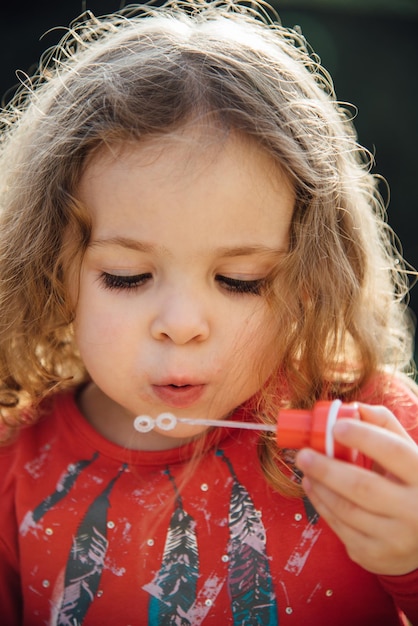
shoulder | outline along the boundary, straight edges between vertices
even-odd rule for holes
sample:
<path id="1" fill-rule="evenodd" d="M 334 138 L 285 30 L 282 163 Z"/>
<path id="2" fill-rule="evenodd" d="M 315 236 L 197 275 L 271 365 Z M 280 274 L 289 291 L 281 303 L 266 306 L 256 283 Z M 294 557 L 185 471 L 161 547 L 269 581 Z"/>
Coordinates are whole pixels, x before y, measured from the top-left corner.
<path id="1" fill-rule="evenodd" d="M 358 397 L 358 401 L 374 405 L 383 405 L 389 409 L 398 419 L 407 430 L 413 429 L 418 433 L 418 386 L 410 379 L 400 374 L 391 375 L 387 373 L 381 373 L 373 377 L 363 388 Z"/>
<path id="2" fill-rule="evenodd" d="M 58 437 L 65 426 L 65 422 L 68 421 L 67 416 L 71 414 L 75 409 L 74 396 L 74 391 L 55 394 L 42 403 L 37 411 L 36 417 L 36 421 L 30 425 L 23 426 L 20 431 L 16 434 L 12 441 L 0 446 L 0 468 L 9 468 L 15 463 L 21 465 L 27 459 L 47 449 L 49 444 Z"/>

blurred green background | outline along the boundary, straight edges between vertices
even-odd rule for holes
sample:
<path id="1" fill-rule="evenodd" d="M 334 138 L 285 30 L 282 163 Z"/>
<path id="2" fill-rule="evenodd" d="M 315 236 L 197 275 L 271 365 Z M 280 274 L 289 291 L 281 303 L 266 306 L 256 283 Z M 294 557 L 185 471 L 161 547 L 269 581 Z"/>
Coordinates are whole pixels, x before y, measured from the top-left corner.
<path id="1" fill-rule="evenodd" d="M 400 238 L 406 260 L 418 268 L 418 157 L 418 0 L 275 0 L 272 4 L 279 14 L 284 25 L 288 27 L 298 26 L 333 77 L 339 100 L 350 102 L 358 108 L 356 124 L 360 142 L 375 154 L 375 172 L 384 176 L 389 182 L 391 194 L 388 212 L 389 222 Z M 0 92 L 7 99 L 16 83 L 15 69 L 30 72 L 43 50 L 58 41 L 65 27 L 86 8 L 98 15 L 116 10 L 125 3 L 118 0 L 68 0 L 64 2 L 40 0 L 24 7 L 20 4 L 0 8 Z M 411 310 L 418 316 L 418 286 L 411 291 Z"/>

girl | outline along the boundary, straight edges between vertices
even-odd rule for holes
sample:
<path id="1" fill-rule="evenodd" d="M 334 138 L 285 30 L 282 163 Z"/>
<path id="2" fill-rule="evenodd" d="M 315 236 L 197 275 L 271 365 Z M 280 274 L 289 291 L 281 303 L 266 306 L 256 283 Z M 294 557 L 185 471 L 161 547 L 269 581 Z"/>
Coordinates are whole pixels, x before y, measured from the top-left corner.
<path id="1" fill-rule="evenodd" d="M 329 77 L 308 53 L 303 38 L 245 6 L 201 2 L 182 6 L 134 7 L 99 20 L 90 15 L 70 29 L 58 48 L 45 54 L 36 77 L 27 81 L 3 115 L 1 164 L 0 399 L 2 410 L 0 580 L 1 615 L 3 625 L 191 624 L 389 626 L 418 621 L 418 399 L 416 387 L 405 376 L 411 361 L 411 332 L 405 309 L 406 271 L 383 218 L 384 210 L 364 152 L 358 147 L 348 113 L 336 102 Z M 360 451 L 358 461 L 351 464 L 306 448 L 298 452 L 279 448 L 273 435 L 242 429 L 208 427 L 206 420 L 275 423 L 281 408 L 311 408 L 316 401 L 334 399 L 360 402 L 361 421 L 340 420 L 333 430 L 336 442 Z M 179 422 L 169 431 L 158 425 L 145 433 L 133 428 L 165 412 L 197 420 L 197 425 Z"/>

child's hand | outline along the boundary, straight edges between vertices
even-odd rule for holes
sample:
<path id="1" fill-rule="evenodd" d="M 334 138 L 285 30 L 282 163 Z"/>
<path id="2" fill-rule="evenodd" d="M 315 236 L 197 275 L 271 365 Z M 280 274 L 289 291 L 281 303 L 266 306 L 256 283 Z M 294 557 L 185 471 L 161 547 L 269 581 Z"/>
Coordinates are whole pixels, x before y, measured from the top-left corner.
<path id="1" fill-rule="evenodd" d="M 369 571 L 378 574 L 401 575 L 418 568 L 418 447 L 389 410 L 380 406 L 360 405 L 361 421 L 343 420 L 337 422 L 334 431 L 335 439 L 349 447 L 357 449 L 375 462 L 375 472 L 360 467 L 326 457 L 309 449 L 301 450 L 296 457 L 297 466 L 304 472 L 303 485 L 307 495 L 319 514 L 323 517 L 345 545 L 351 559 Z"/>

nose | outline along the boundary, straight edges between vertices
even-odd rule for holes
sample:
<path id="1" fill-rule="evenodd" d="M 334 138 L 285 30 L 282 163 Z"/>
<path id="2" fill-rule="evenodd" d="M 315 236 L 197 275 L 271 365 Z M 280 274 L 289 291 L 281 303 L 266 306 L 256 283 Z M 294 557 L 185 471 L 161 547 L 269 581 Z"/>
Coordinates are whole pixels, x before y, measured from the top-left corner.
<path id="1" fill-rule="evenodd" d="M 157 313 L 151 323 L 151 334 L 153 338 L 161 341 L 168 339 L 178 345 L 184 345 L 192 341 L 202 342 L 208 338 L 210 330 L 208 317 L 202 302 L 192 293 L 177 292 L 172 294 L 161 302 Z"/>

